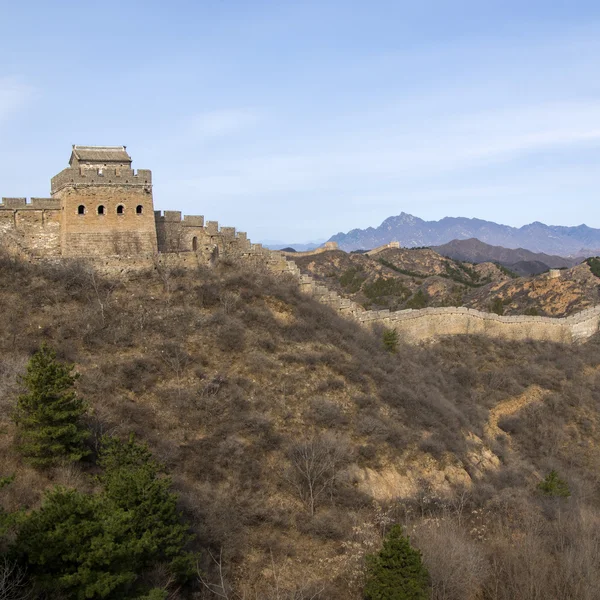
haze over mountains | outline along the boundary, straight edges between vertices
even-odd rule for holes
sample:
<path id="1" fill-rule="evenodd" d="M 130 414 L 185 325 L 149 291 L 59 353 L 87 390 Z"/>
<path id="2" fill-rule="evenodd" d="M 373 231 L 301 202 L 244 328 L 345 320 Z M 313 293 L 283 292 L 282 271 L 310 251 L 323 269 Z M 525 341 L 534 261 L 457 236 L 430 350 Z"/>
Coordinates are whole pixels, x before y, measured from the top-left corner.
<path id="1" fill-rule="evenodd" d="M 543 253 L 535 253 L 522 248 L 510 249 L 499 246 L 493 246 L 482 242 L 474 238 L 466 240 L 455 240 L 443 245 L 432 247 L 432 249 L 442 255 L 453 259 L 477 264 L 487 262 L 493 262 L 505 266 L 518 275 L 527 276 L 542 273 L 551 268 L 569 268 L 581 262 L 581 257 L 564 257 L 556 255 L 550 255 Z"/>
<path id="2" fill-rule="evenodd" d="M 340 248 L 347 251 L 374 248 L 393 241 L 398 241 L 402 247 L 435 246 L 443 245 L 453 240 L 463 240 L 475 238 L 487 244 L 509 248 L 523 248 L 531 251 L 563 256 L 587 256 L 597 253 L 600 248 L 600 229 L 591 228 L 584 224 L 574 227 L 547 225 L 540 222 L 534 222 L 518 228 L 478 219 L 446 217 L 438 221 L 427 221 L 403 212 L 399 215 L 388 217 L 378 228 L 354 229 L 346 233 L 341 232 L 331 237 L 329 241 L 336 241 Z"/>

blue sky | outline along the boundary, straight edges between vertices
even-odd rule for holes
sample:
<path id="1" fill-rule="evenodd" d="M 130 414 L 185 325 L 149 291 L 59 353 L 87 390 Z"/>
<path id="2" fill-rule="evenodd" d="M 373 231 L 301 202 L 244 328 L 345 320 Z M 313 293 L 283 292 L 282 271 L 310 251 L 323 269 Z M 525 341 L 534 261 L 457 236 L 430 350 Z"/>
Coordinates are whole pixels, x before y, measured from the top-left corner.
<path id="1" fill-rule="evenodd" d="M 47 196 L 50 177 L 66 166 L 72 144 L 127 145 L 136 167 L 153 169 L 155 208 L 178 209 L 248 231 L 253 240 L 309 241 L 356 227 L 377 226 L 384 218 L 404 211 L 426 219 L 454 216 L 478 217 L 518 226 L 538 219 L 549 224 L 600 226 L 600 3 L 576 1 L 381 1 L 321 0 L 154 2 L 11 2 L 0 0 L 0 196 Z"/>

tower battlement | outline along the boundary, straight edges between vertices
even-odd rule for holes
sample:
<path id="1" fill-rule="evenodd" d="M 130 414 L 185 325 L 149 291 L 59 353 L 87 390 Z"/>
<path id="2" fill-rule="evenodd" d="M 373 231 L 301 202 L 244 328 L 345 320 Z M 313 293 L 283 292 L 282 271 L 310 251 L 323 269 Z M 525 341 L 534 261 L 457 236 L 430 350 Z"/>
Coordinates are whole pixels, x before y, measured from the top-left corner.
<path id="1" fill-rule="evenodd" d="M 20 210 L 24 209 L 43 210 L 61 210 L 60 201 L 52 198 L 36 198 L 32 197 L 29 202 L 24 196 L 19 198 L 2 198 L 0 204 L 0 210 Z"/>
<path id="2" fill-rule="evenodd" d="M 38 256 L 48 255 L 69 257 L 150 256 L 159 252 L 192 253 L 213 258 L 221 252 L 245 253 L 250 251 L 252 247 L 245 233 L 238 232 L 232 227 L 220 227 L 218 221 L 206 221 L 202 215 L 182 215 L 181 211 L 154 211 L 152 192 L 152 174 L 150 170 L 132 168 L 132 160 L 125 146 L 75 146 L 72 149 L 68 167 L 51 178 L 51 198 L 3 198 L 0 204 L 0 237 L 6 231 L 5 240 L 22 237 L 26 242 L 20 248 L 34 248 Z M 44 244 L 37 243 L 43 238 Z"/>
<path id="3" fill-rule="evenodd" d="M 152 174 L 150 170 L 139 169 L 137 171 L 131 168 L 114 166 L 102 167 L 85 167 L 77 165 L 77 166 L 65 169 L 51 179 L 51 194 L 54 195 L 67 187 L 88 186 L 134 186 L 151 187 L 152 183 Z"/>

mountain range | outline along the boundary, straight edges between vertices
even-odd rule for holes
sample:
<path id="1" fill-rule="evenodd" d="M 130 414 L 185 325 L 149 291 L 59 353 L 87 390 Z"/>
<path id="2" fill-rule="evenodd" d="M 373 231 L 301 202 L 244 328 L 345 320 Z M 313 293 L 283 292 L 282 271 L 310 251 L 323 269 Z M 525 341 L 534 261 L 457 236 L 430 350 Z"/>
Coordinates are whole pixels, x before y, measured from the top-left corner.
<path id="1" fill-rule="evenodd" d="M 298 252 L 308 251 L 316 249 L 327 240 L 323 239 L 300 243 L 292 243 L 273 240 L 262 240 L 261 242 L 264 247 L 273 250 L 280 250 L 290 248 Z"/>
<path id="2" fill-rule="evenodd" d="M 403 212 L 399 215 L 387 217 L 378 228 L 354 229 L 346 233 L 341 232 L 331 237 L 329 241 L 336 241 L 340 248 L 347 251 L 374 248 L 396 240 L 404 247 L 437 246 L 456 240 L 475 238 L 485 243 L 506 248 L 523 248 L 531 251 L 563 256 L 589 256 L 598 252 L 600 248 L 600 229 L 595 229 L 583 224 L 575 227 L 546 225 L 540 222 L 534 222 L 518 228 L 484 220 L 459 217 L 446 217 L 438 221 L 427 221 Z"/>
<path id="3" fill-rule="evenodd" d="M 570 268 L 581 262 L 584 257 L 565 257 L 540 253 L 535 253 L 522 248 L 512 249 L 486 244 L 474 238 L 464 240 L 454 240 L 446 244 L 432 247 L 439 254 L 455 260 L 464 261 L 477 264 L 487 262 L 493 262 L 505 266 L 518 275 L 525 276 L 540 274 L 551 268 Z"/>

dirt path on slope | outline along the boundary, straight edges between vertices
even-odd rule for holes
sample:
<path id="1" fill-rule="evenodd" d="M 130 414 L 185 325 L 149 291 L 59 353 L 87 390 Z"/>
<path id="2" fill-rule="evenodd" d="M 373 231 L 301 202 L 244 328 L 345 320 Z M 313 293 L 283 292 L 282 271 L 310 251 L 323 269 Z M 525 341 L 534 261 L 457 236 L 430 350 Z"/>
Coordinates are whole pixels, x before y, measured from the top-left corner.
<path id="1" fill-rule="evenodd" d="M 497 436 L 505 433 L 498 426 L 499 420 L 503 417 L 512 415 L 529 405 L 543 400 L 550 392 L 535 385 L 529 387 L 520 395 L 502 402 L 495 407 L 491 409 L 488 421 L 484 428 L 484 435 L 489 440 L 494 440 Z"/>

